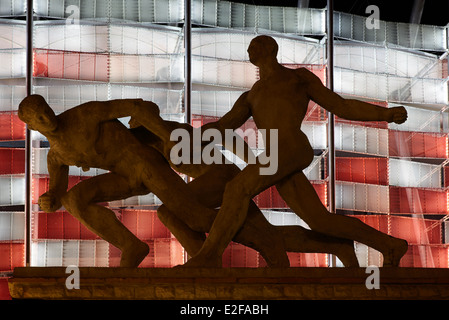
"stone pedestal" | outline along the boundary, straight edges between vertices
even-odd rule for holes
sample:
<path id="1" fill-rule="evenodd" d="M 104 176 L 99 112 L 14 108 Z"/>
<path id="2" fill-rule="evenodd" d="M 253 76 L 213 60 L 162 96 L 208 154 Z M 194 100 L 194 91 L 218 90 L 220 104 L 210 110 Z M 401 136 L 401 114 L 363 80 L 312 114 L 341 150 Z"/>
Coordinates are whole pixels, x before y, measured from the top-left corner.
<path id="1" fill-rule="evenodd" d="M 67 278 L 76 274 L 66 273 L 66 267 L 27 267 L 29 268 L 15 268 L 13 276 L 9 281 L 9 289 L 13 299 L 103 299 L 198 300 L 243 300 L 335 299 L 449 299 L 449 269 L 389 268 L 379 268 L 379 289 L 368 289 L 365 282 L 373 283 L 374 273 L 366 273 L 366 268 L 297 268 L 279 269 L 263 268 L 249 269 L 245 268 L 201 269 L 178 269 L 140 268 L 136 269 L 118 268 L 97 268 L 91 267 L 79 268 L 79 289 L 70 289 L 66 287 Z"/>

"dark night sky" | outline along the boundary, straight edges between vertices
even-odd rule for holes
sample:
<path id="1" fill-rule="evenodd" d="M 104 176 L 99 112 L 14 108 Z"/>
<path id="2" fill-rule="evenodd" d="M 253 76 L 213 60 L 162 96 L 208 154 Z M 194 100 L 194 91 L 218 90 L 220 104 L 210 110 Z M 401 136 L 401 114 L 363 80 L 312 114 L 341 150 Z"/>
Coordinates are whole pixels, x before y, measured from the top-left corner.
<path id="1" fill-rule="evenodd" d="M 400 22 L 409 22 L 414 0 L 334 0 L 334 10 L 344 12 L 361 15 L 368 16 L 365 12 L 367 5 L 378 5 L 380 12 L 380 20 Z M 426 0 L 422 16 L 421 23 L 426 24 L 443 26 L 449 23 L 449 0 Z M 288 6 L 293 7 L 297 6 L 298 0 L 231 0 L 231 1 L 250 4 L 263 5 Z M 310 7 L 317 8 L 325 8 L 328 0 L 309 0 Z"/>

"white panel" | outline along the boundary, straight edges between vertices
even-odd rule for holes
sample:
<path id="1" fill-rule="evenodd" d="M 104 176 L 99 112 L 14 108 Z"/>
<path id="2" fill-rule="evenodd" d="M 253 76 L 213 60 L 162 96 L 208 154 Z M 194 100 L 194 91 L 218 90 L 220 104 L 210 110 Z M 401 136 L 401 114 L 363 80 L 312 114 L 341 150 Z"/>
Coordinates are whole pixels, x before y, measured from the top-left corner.
<path id="1" fill-rule="evenodd" d="M 0 49 L 16 49 L 20 48 L 24 49 L 26 46 L 26 28 L 25 24 L 7 24 L 0 24 Z M 1 7 L 4 5 L 3 1 Z M 2 10 L 0 8 L 0 13 Z"/>
<path id="2" fill-rule="evenodd" d="M 349 151 L 370 154 L 388 156 L 388 130 L 368 127 L 356 126 L 351 126 L 340 124 L 335 124 L 335 148 L 338 150 Z"/>
<path id="3" fill-rule="evenodd" d="M 323 122 L 303 122 L 301 126 L 301 130 L 306 134 L 312 147 L 315 149 L 327 149 L 327 124 Z"/>
<path id="4" fill-rule="evenodd" d="M 323 34 L 325 31 L 325 11 L 322 9 L 304 9 L 279 7 L 257 6 L 225 1 L 193 0 L 192 23 L 236 29 L 252 29 L 256 28 L 260 29 L 276 31 L 284 33 L 307 34 Z"/>
<path id="5" fill-rule="evenodd" d="M 440 79 L 428 79 L 416 78 L 412 79 L 404 77 L 389 76 L 382 74 L 375 74 L 367 73 L 335 67 L 335 91 L 339 93 L 364 97 L 387 101 L 396 101 L 422 103 L 437 104 L 445 104 L 447 101 L 447 81 Z"/>
<path id="6" fill-rule="evenodd" d="M 111 25 L 109 29 L 110 31 L 110 47 L 109 51 L 116 53 L 137 55 L 144 54 L 179 54 L 183 49 L 183 35 L 181 30 L 173 30 L 173 28 L 165 30 L 124 26 Z"/>
<path id="7" fill-rule="evenodd" d="M 334 32 L 335 36 L 359 41 L 377 43 L 376 44 L 398 46 L 409 48 L 435 50 L 443 51 L 447 48 L 446 39 L 446 27 L 423 25 L 415 25 L 406 23 L 390 22 L 380 21 L 378 29 L 367 29 L 365 26 L 367 17 L 358 16 L 345 13 L 334 12 Z"/>
<path id="8" fill-rule="evenodd" d="M 32 246 L 31 250 L 32 256 L 31 258 L 32 266 L 62 266 L 63 252 L 63 240 L 44 240 L 46 241 L 32 242 Z"/>
<path id="9" fill-rule="evenodd" d="M 34 93 L 42 95 L 53 110 L 57 113 L 62 112 L 73 107 L 89 101 L 101 101 L 108 100 L 108 94 L 109 86 L 105 84 L 95 85 L 62 85 L 63 81 L 52 80 L 52 86 L 33 86 Z"/>
<path id="10" fill-rule="evenodd" d="M 48 16 L 60 18 L 67 18 L 71 13 L 66 13 L 66 8 L 71 5 L 79 6 L 80 15 L 80 19 L 113 19 L 128 20 L 142 22 L 174 23 L 183 21 L 183 1 L 175 0 L 134 1 L 120 1 L 98 0 L 81 1 L 77 0 L 67 0 L 63 2 L 56 0 L 34 0 L 34 7 L 36 14 L 42 16 Z"/>
<path id="11" fill-rule="evenodd" d="M 336 207 L 339 209 L 354 210 L 359 211 L 370 212 L 389 213 L 389 190 L 388 186 L 355 183 L 337 182 L 336 185 Z"/>
<path id="12" fill-rule="evenodd" d="M 232 107 L 235 102 L 244 91 L 192 91 L 192 114 L 199 114 L 207 116 L 212 116 L 221 117 L 229 111 Z"/>
<path id="13" fill-rule="evenodd" d="M 0 15 L 5 16 L 15 16 L 24 15 L 26 10 L 26 1 L 20 0 L 13 0 L 9 1 L 4 1 L 0 7 Z"/>
<path id="14" fill-rule="evenodd" d="M 0 241 L 11 240 L 23 240 L 24 236 L 25 214 L 22 212 L 0 212 Z"/>
<path id="15" fill-rule="evenodd" d="M 109 245 L 106 241 L 100 240 L 44 240 L 42 241 L 32 242 L 32 255 L 31 260 L 32 266 L 69 266 L 67 265 L 106 267 L 108 266 Z"/>
<path id="16" fill-rule="evenodd" d="M 249 89 L 258 80 L 257 73 L 257 68 L 249 62 L 235 61 L 225 61 L 198 57 L 194 57 L 192 63 L 192 81 L 196 83 L 236 87 Z"/>
<path id="17" fill-rule="evenodd" d="M 337 44 L 334 49 L 335 53 L 335 66 L 337 67 L 350 69 L 356 71 L 371 73 L 380 73 L 403 77 L 440 78 L 443 76 L 444 68 L 443 60 L 439 60 L 438 56 L 427 54 L 406 51 L 383 47 L 355 45 Z"/>
<path id="18" fill-rule="evenodd" d="M 125 55 L 114 55 L 110 57 L 110 64 L 109 77 L 111 82 L 144 82 L 148 81 L 167 82 L 182 82 L 184 79 L 183 57 L 179 55 L 175 55 L 167 56 L 163 55 L 147 56 Z"/>
<path id="19" fill-rule="evenodd" d="M 79 241 L 65 241 L 67 240 L 63 241 L 63 249 L 62 264 L 63 266 L 74 265 L 79 265 L 79 248 L 80 244 Z"/>
<path id="20" fill-rule="evenodd" d="M 14 86 L 0 85 L 0 111 L 6 111 L 17 110 L 20 103 L 26 96 L 26 90 L 25 86 Z"/>
<path id="21" fill-rule="evenodd" d="M 0 205 L 23 205 L 25 202 L 25 178 L 21 176 L 8 176 L 2 175 L 4 176 L 0 176 Z"/>
<path id="22" fill-rule="evenodd" d="M 383 264 L 383 258 L 382 254 L 378 251 L 371 248 L 363 244 L 358 242 L 354 242 L 355 250 L 356 255 L 360 266 L 361 267 L 365 268 L 369 266 L 376 266 L 381 267 Z"/>
<path id="23" fill-rule="evenodd" d="M 298 225 L 308 229 L 310 229 L 308 225 L 301 219 L 299 217 L 296 213 L 292 212 L 282 211 L 262 210 L 262 212 L 267 220 L 272 224 L 276 226 L 293 225 Z"/>
<path id="24" fill-rule="evenodd" d="M 60 50 L 78 52 L 96 52 L 101 53 L 109 51 L 108 46 L 108 26 L 96 26 L 79 24 L 77 25 L 68 25 L 64 24 L 60 25 L 37 24 L 34 29 L 34 48 L 54 50 Z"/>
<path id="25" fill-rule="evenodd" d="M 304 173 L 309 180 L 322 180 L 321 173 L 321 161 L 322 157 L 320 156 L 315 156 L 313 162 L 307 168 L 303 170 Z"/>
<path id="26" fill-rule="evenodd" d="M 25 78 L 25 64 L 26 66 L 25 60 L 26 58 L 24 49 L 18 49 L 13 51 L 7 50 L 0 51 L 0 59 L 2 62 L 0 65 L 0 78 Z"/>
<path id="27" fill-rule="evenodd" d="M 134 98 L 138 97 L 146 100 L 155 102 L 159 107 L 162 113 L 181 113 L 181 105 L 182 91 L 178 90 L 168 90 L 153 88 L 112 84 L 110 85 L 103 84 L 97 85 L 55 85 L 46 87 L 40 86 L 34 86 L 34 92 L 43 96 L 51 107 L 57 114 L 76 106 L 89 101 L 102 101 L 116 99 L 121 99 Z M 20 98 L 11 97 L 12 93 L 16 94 L 13 87 L 8 86 L 5 91 L 5 101 L 11 100 L 18 105 Z M 3 87 L 0 85 L 0 100 Z"/>
<path id="28" fill-rule="evenodd" d="M 193 32 L 192 37 L 192 54 L 198 56 L 216 58 L 220 59 L 245 61 L 249 60 L 248 56 L 247 49 L 251 41 L 256 35 L 252 34 L 226 33 L 221 30 L 216 32 Z M 277 58 L 280 63 L 301 64 L 319 64 L 323 63 L 323 59 L 324 45 L 317 43 L 301 39 L 291 39 L 274 36 L 273 37 L 279 45 L 279 49 Z"/>
<path id="29" fill-rule="evenodd" d="M 442 188 L 441 166 L 398 159 L 391 158 L 389 161 L 389 175 L 390 185 L 405 187 L 437 188 Z"/>

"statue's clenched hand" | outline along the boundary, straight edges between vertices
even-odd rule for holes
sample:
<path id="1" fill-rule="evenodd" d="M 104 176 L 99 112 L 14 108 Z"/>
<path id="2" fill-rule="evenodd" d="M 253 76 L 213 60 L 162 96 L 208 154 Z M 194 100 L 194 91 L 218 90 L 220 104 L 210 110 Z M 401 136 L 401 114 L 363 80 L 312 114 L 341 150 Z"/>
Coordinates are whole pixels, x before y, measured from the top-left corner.
<path id="1" fill-rule="evenodd" d="M 407 119 L 407 112 L 405 108 L 401 106 L 399 107 L 388 108 L 388 116 L 387 120 L 389 123 L 393 122 L 397 124 L 401 124 L 405 122 Z"/>
<path id="2" fill-rule="evenodd" d="M 60 200 L 55 194 L 50 191 L 45 193 L 39 197 L 38 203 L 40 207 L 43 211 L 48 213 L 50 212 L 54 212 L 59 209 L 62 205 Z"/>

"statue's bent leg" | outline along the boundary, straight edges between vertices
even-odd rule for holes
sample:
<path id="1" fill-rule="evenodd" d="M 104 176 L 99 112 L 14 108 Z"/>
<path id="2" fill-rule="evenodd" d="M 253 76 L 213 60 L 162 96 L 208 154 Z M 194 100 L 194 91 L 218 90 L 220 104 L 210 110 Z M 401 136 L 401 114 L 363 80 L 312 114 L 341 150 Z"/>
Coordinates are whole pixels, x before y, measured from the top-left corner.
<path id="1" fill-rule="evenodd" d="M 249 164 L 230 181 L 226 185 L 222 205 L 213 224 L 208 237 L 199 253 L 185 264 L 186 267 L 197 267 L 201 266 L 216 267 L 221 265 L 221 258 L 223 253 L 227 246 L 243 225 L 246 218 L 250 202 L 253 197 L 268 187 L 279 181 L 281 177 L 285 176 L 285 172 L 278 172 L 272 175 L 259 175 L 261 164 Z"/>
<path id="2" fill-rule="evenodd" d="M 98 202 L 123 199 L 136 194 L 129 186 L 127 180 L 113 173 L 108 173 L 84 180 L 72 188 L 68 192 L 62 199 L 62 203 L 67 210 L 90 230 L 122 251 L 120 266 L 125 267 L 137 267 L 149 252 L 149 246 L 141 241 L 122 224 L 116 217 L 114 212 L 102 206 L 95 204 Z"/>
<path id="3" fill-rule="evenodd" d="M 147 153 L 143 158 L 144 163 L 152 165 L 145 165 L 142 170 L 141 180 L 144 185 L 154 193 L 171 212 L 177 215 L 179 219 L 183 221 L 193 230 L 199 230 L 203 229 L 203 220 L 195 219 L 199 216 L 212 217 L 216 214 L 213 210 L 203 206 L 181 177 L 171 169 L 167 162 L 159 153 L 155 154 L 151 154 Z"/>
<path id="4" fill-rule="evenodd" d="M 281 196 L 293 211 L 307 223 L 312 230 L 331 236 L 357 241 L 365 244 L 381 252 L 384 257 L 384 266 L 397 266 L 401 258 L 407 250 L 407 242 L 401 239 L 395 238 L 379 231 L 365 224 L 356 218 L 347 216 L 330 213 L 324 206 L 320 200 L 313 187 L 303 172 L 298 172 L 286 178 L 276 185 Z"/>
<path id="5" fill-rule="evenodd" d="M 201 248 L 206 238 L 205 234 L 204 232 L 194 231 L 175 214 L 173 214 L 165 205 L 161 205 L 158 209 L 157 213 L 160 220 L 170 231 L 181 244 L 190 256 L 195 255 Z"/>
<path id="6" fill-rule="evenodd" d="M 234 241 L 250 247 L 260 252 L 267 262 L 269 266 L 276 267 L 289 267 L 289 262 L 288 257 L 283 246 L 283 239 L 280 233 L 275 230 L 272 225 L 270 225 L 254 202 L 251 201 L 249 209 L 250 210 L 248 218 L 244 224 L 243 231 L 236 235 Z M 189 188 L 195 195 L 202 205 L 212 209 L 220 206 L 225 188 L 227 182 L 240 172 L 239 168 L 232 164 L 224 164 L 222 165 L 214 165 L 204 174 L 198 177 L 188 184 Z M 179 219 L 176 218 L 181 214 L 175 214 L 169 211 L 165 206 L 161 206 L 158 212 L 159 217 L 186 249 L 190 256 L 194 256 L 201 248 L 205 239 L 204 233 L 209 231 L 212 225 L 216 215 L 210 216 L 203 216 L 192 213 L 195 217 L 203 226 L 201 230 L 192 230 Z"/>
<path id="7" fill-rule="evenodd" d="M 359 265 L 354 249 L 354 242 L 350 240 L 346 239 L 329 236 L 323 234 L 315 231 L 306 229 L 300 226 L 276 226 L 276 231 L 283 235 L 286 250 L 290 252 L 326 253 L 328 253 L 336 255 L 346 267 L 358 267 Z"/>

